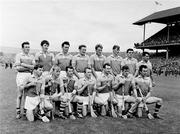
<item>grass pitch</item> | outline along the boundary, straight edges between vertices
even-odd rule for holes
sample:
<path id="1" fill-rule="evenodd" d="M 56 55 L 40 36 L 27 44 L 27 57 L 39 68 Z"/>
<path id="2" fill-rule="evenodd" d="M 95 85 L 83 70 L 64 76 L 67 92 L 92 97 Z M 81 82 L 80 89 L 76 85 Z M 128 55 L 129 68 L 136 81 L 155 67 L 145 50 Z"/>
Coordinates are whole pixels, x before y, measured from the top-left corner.
<path id="1" fill-rule="evenodd" d="M 160 111 L 160 115 L 164 120 L 153 119 L 155 120 L 149 120 L 145 118 L 136 118 L 124 120 L 122 119 L 116 119 L 109 117 L 99 117 L 95 119 L 93 118 L 87 117 L 84 119 L 71 120 L 69 119 L 65 120 L 57 119 L 48 123 L 44 123 L 40 121 L 36 121 L 32 123 L 29 122 L 25 119 L 16 120 L 15 117 L 16 92 L 16 84 L 15 82 L 16 74 L 14 70 L 6 69 L 0 67 L 0 134 L 42 134 L 40 133 L 47 134 L 51 133 L 56 134 L 180 134 L 180 77 L 177 78 L 173 77 L 166 77 L 162 76 L 158 77 L 155 76 L 156 86 L 153 91 L 153 94 L 158 97 L 162 97 L 164 102 L 163 101 L 163 106 Z M 150 106 L 152 112 L 154 105 Z"/>

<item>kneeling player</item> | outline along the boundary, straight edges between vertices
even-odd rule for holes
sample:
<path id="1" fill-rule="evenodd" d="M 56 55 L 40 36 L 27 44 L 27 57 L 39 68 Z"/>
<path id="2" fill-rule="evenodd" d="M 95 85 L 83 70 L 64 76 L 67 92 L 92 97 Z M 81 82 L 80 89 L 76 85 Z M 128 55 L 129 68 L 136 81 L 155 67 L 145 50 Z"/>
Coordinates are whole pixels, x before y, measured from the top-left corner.
<path id="1" fill-rule="evenodd" d="M 139 105 L 138 112 L 138 116 L 141 117 L 142 115 L 142 108 L 145 107 L 146 112 L 147 112 L 149 120 L 150 119 L 157 118 L 161 118 L 158 115 L 159 110 L 162 104 L 162 99 L 160 98 L 151 96 L 152 88 L 152 83 L 150 77 L 146 77 L 147 75 L 148 69 L 146 65 L 142 65 L 139 67 L 139 71 L 140 75 L 139 76 L 135 78 L 135 83 L 137 90 L 138 97 L 140 97 L 141 101 L 141 103 Z M 155 104 L 153 103 L 157 104 L 155 106 L 155 111 L 152 117 L 151 113 L 150 115 L 148 108 L 146 104 Z"/>
<path id="2" fill-rule="evenodd" d="M 36 116 L 42 120 L 44 122 L 49 122 L 49 119 L 44 115 L 39 114 L 37 111 L 39 111 L 38 106 L 41 102 L 40 95 L 39 97 L 41 90 L 43 81 L 41 77 L 40 77 L 42 74 L 43 70 L 43 66 L 39 65 L 35 65 L 33 72 L 33 74 L 29 77 L 27 79 L 25 83 L 24 87 L 27 91 L 27 95 L 25 101 L 26 116 L 29 121 L 34 121 L 34 116 Z M 42 112 L 42 109 L 41 110 Z"/>
<path id="3" fill-rule="evenodd" d="M 135 110 L 137 107 L 139 101 L 138 101 L 137 97 L 135 97 L 137 93 L 136 92 L 136 91 L 133 85 L 134 85 L 133 82 L 134 78 L 132 74 L 129 73 L 129 67 L 126 65 L 122 67 L 122 74 L 117 75 L 115 78 L 115 82 L 113 87 L 116 94 L 115 97 L 116 101 L 117 99 L 118 107 L 118 115 L 121 117 L 126 118 L 126 116 L 121 116 L 125 114 L 125 103 L 132 103 L 132 105 L 128 111 L 128 114 L 126 115 L 131 115 Z M 132 94 L 131 88 L 132 89 L 134 89 L 133 92 L 133 96 L 130 96 L 130 94 Z"/>
<path id="4" fill-rule="evenodd" d="M 53 66 L 51 70 L 52 70 L 51 74 L 47 76 L 46 75 L 45 81 L 46 85 L 45 83 L 45 89 L 44 93 L 45 95 L 50 97 L 50 100 L 52 100 L 51 104 L 52 103 L 56 102 L 55 103 L 54 107 L 55 111 L 55 114 L 59 117 L 63 119 L 67 119 L 66 118 L 63 114 L 64 113 L 67 102 L 67 100 L 64 96 L 63 98 L 64 93 L 64 89 L 63 80 L 59 77 L 61 69 L 57 66 Z M 59 101 L 60 103 L 60 108 L 56 105 Z M 58 108 L 60 110 L 55 110 Z M 48 101 L 49 100 L 45 101 L 48 102 Z"/>
<path id="5" fill-rule="evenodd" d="M 87 114 L 87 105 L 89 109 L 92 117 L 96 117 L 98 116 L 94 113 L 93 106 L 94 99 L 96 92 L 96 83 L 95 79 L 92 78 L 92 72 L 91 68 L 87 67 L 86 67 L 84 71 L 85 71 L 84 76 L 84 78 L 79 79 L 75 84 L 75 89 L 77 89 L 78 94 L 77 98 L 83 102 L 83 116 L 86 116 Z"/>
<path id="6" fill-rule="evenodd" d="M 111 67 L 109 63 L 107 63 L 103 65 L 103 71 L 99 78 L 98 77 L 97 84 L 97 94 L 95 98 L 95 102 L 100 105 L 101 105 L 101 115 L 104 116 L 105 116 L 108 109 L 108 101 L 110 97 L 110 84 L 113 80 L 114 78 L 111 74 Z"/>
<path id="7" fill-rule="evenodd" d="M 74 77 L 74 68 L 71 66 L 67 66 L 66 69 L 66 77 L 64 77 L 62 78 L 64 83 L 65 91 L 65 93 L 63 97 L 65 97 L 68 101 L 68 110 L 70 118 L 71 119 L 76 119 L 72 110 L 72 106 L 71 102 L 73 102 L 77 103 L 77 116 L 80 118 L 82 118 L 82 104 L 83 104 L 82 100 L 78 99 L 78 96 L 76 94 L 77 91 L 76 91 L 74 86 L 76 81 L 78 80 L 75 78 Z"/>

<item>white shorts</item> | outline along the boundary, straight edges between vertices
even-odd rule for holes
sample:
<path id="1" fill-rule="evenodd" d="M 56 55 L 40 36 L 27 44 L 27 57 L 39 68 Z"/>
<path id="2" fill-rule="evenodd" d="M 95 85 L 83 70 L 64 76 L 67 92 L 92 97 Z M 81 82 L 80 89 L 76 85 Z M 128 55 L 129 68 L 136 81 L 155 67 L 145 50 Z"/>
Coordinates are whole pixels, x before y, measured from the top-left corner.
<path id="1" fill-rule="evenodd" d="M 66 77 L 66 71 L 61 71 L 59 77 L 63 78 Z"/>
<path id="2" fill-rule="evenodd" d="M 97 79 L 102 75 L 102 72 L 100 71 L 96 71 Z"/>
<path id="3" fill-rule="evenodd" d="M 42 73 L 42 77 L 45 77 L 49 75 L 50 74 L 49 71 L 45 71 Z"/>
<path id="4" fill-rule="evenodd" d="M 89 97 L 87 96 L 88 97 L 82 96 L 76 96 L 76 99 L 81 102 L 84 104 L 82 105 L 88 105 L 89 103 Z"/>
<path id="5" fill-rule="evenodd" d="M 82 78 L 84 77 L 84 73 L 80 73 L 78 72 L 79 77 Z"/>
<path id="6" fill-rule="evenodd" d="M 82 98 L 82 96 L 75 95 L 72 101 L 73 102 L 83 102 L 84 98 Z M 63 100 L 70 100 L 71 98 L 71 93 L 64 93 L 64 95 L 60 98 L 63 98 Z"/>
<path id="7" fill-rule="evenodd" d="M 95 97 L 95 103 L 102 105 L 107 105 L 109 97 L 110 97 L 109 93 L 97 93 L 97 95 Z"/>
<path id="8" fill-rule="evenodd" d="M 28 110 L 33 110 L 37 107 L 40 102 L 40 97 L 39 96 L 33 97 L 26 96 L 25 103 L 25 104 L 24 108 Z"/>
<path id="9" fill-rule="evenodd" d="M 28 73 L 18 72 L 16 77 L 16 81 L 17 87 L 18 87 L 25 84 L 27 78 L 31 76 L 31 73 Z"/>
<path id="10" fill-rule="evenodd" d="M 43 100 L 42 98 L 41 104 L 40 104 L 42 108 L 49 109 L 47 110 L 52 110 L 53 109 L 53 105 L 50 101 L 49 99 L 44 98 Z"/>

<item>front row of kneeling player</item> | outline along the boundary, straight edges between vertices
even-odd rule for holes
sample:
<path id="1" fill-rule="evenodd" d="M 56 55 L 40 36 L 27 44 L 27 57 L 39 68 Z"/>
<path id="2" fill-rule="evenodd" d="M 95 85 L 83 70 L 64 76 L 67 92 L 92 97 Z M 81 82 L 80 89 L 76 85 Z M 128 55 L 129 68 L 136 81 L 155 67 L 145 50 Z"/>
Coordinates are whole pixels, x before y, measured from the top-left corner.
<path id="1" fill-rule="evenodd" d="M 65 119 L 68 117 L 71 119 L 81 118 L 85 117 L 89 112 L 92 117 L 96 117 L 99 115 L 105 116 L 108 115 L 114 117 L 121 117 L 125 119 L 136 115 L 141 118 L 143 109 L 144 107 L 149 119 L 159 118 L 158 113 L 160 108 L 162 104 L 162 98 L 152 97 L 151 94 L 152 86 L 151 79 L 146 76 L 148 69 L 146 65 L 141 65 L 139 71 L 139 76 L 134 78 L 129 72 L 128 66 L 122 66 L 122 73 L 114 77 L 111 73 L 111 67 L 108 63 L 103 65 L 103 71 L 101 75 L 96 79 L 92 76 L 92 72 L 91 68 L 85 68 L 84 73 L 84 78 L 78 79 L 73 75 L 74 71 L 73 67 L 69 66 L 66 69 L 66 77 L 60 78 L 60 73 L 61 69 L 57 66 L 53 66 L 50 73 L 47 75 L 42 77 L 43 69 L 41 65 L 35 65 L 32 75 L 28 78 L 23 86 L 26 98 L 24 107 L 26 110 L 26 116 L 29 121 L 34 121 L 34 117 L 40 119 L 44 122 L 49 122 L 50 117 L 53 118 L 56 116 Z M 155 110 L 152 116 L 149 111 L 147 105 L 148 104 L 152 104 L 155 103 Z"/>

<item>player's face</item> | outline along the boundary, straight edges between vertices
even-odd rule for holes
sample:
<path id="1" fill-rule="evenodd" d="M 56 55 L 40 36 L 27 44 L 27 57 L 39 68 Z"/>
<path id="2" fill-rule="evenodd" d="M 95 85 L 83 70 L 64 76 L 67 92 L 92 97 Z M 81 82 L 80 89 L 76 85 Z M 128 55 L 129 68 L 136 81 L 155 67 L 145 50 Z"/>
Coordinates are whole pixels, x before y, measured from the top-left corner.
<path id="1" fill-rule="evenodd" d="M 129 69 L 125 70 L 123 70 L 122 73 L 125 77 L 127 77 L 129 73 Z"/>
<path id="2" fill-rule="evenodd" d="M 62 47 L 62 49 L 64 53 L 68 53 L 69 49 L 70 46 L 66 44 Z"/>
<path id="3" fill-rule="evenodd" d="M 49 45 L 47 44 L 43 44 L 42 49 L 44 52 L 47 52 L 49 47 Z"/>
<path id="4" fill-rule="evenodd" d="M 143 77 L 147 76 L 148 70 L 148 68 L 143 68 L 141 74 Z"/>
<path id="5" fill-rule="evenodd" d="M 43 72 L 43 68 L 38 68 L 37 71 L 37 75 L 40 77 L 41 76 Z"/>
<path id="6" fill-rule="evenodd" d="M 117 47 L 116 49 L 113 50 L 113 53 L 116 55 L 118 55 L 120 51 Z"/>
<path id="7" fill-rule="evenodd" d="M 96 50 L 96 54 L 99 56 L 102 55 L 102 48 L 98 47 Z"/>
<path id="8" fill-rule="evenodd" d="M 104 73 L 110 74 L 111 70 L 111 67 L 110 66 L 106 66 L 104 70 L 106 72 Z"/>
<path id="9" fill-rule="evenodd" d="M 92 74 L 92 70 L 90 69 L 86 69 L 86 71 L 85 76 L 90 79 Z"/>
<path id="10" fill-rule="evenodd" d="M 132 58 L 134 53 L 134 51 L 128 51 L 127 56 L 130 58 Z"/>
<path id="11" fill-rule="evenodd" d="M 86 53 L 86 47 L 82 47 L 80 50 L 80 54 L 82 55 L 85 55 Z"/>
<path id="12" fill-rule="evenodd" d="M 68 69 L 67 74 L 69 77 L 73 77 L 73 69 Z"/>
<path id="13" fill-rule="evenodd" d="M 30 45 L 29 44 L 25 44 L 23 48 L 23 52 L 27 54 L 29 53 L 30 49 Z"/>
<path id="14" fill-rule="evenodd" d="M 147 54 L 143 57 L 145 61 L 148 61 L 149 59 L 149 55 Z"/>
<path id="15" fill-rule="evenodd" d="M 55 77 L 59 77 L 60 73 L 61 70 L 58 68 L 54 70 L 53 73 Z"/>

